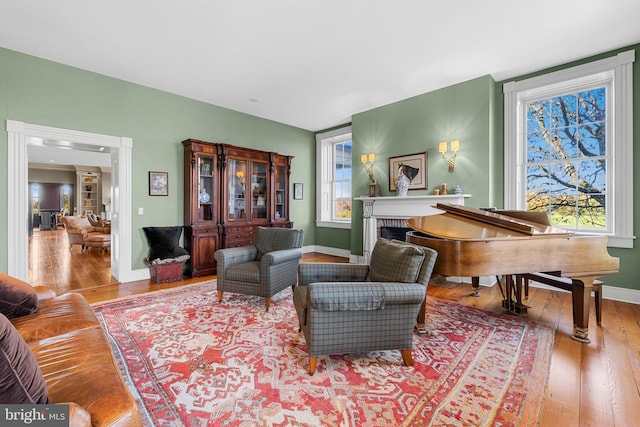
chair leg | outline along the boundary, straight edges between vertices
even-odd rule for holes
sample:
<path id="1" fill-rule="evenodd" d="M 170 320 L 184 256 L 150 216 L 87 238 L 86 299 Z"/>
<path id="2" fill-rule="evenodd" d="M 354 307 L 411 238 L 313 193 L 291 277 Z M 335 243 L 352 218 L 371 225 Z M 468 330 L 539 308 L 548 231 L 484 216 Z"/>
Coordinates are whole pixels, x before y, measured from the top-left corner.
<path id="1" fill-rule="evenodd" d="M 403 362 L 405 366 L 411 366 L 413 365 L 412 356 L 412 350 L 410 349 L 404 349 L 406 350 L 401 350 Z"/>
<path id="2" fill-rule="evenodd" d="M 309 360 L 309 370 L 308 372 L 310 376 L 314 375 L 314 374 L 316 370 L 317 361 L 317 357 L 311 357 L 310 355 Z"/>
<path id="3" fill-rule="evenodd" d="M 217 291 L 218 299 L 219 302 L 222 302 L 223 296 L 223 291 Z"/>
<path id="4" fill-rule="evenodd" d="M 265 304 L 266 310 L 268 313 L 270 306 L 271 298 L 267 297 L 266 299 L 265 297 Z"/>

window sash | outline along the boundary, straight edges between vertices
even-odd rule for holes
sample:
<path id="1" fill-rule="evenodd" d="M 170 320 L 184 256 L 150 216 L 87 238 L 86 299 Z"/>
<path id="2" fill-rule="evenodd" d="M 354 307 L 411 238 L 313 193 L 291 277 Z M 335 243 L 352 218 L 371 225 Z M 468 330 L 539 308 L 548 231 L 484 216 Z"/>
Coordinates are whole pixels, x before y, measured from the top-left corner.
<path id="1" fill-rule="evenodd" d="M 504 205 L 506 209 L 525 209 L 526 172 L 523 167 L 524 149 L 522 142 L 522 110 L 520 106 L 524 99 L 547 97 L 561 92 L 568 82 L 573 83 L 575 88 L 583 87 L 604 82 L 607 74 L 611 73 L 613 82 L 610 99 L 612 103 L 608 109 L 612 115 L 607 131 L 612 133 L 610 151 L 613 164 L 608 166 L 608 187 L 611 211 L 611 229 L 609 233 L 609 246 L 628 248 L 633 248 L 633 182 L 629 178 L 633 172 L 633 74 L 632 65 L 635 60 L 635 50 L 630 50 L 609 58 L 574 67 L 516 82 L 505 83 L 503 87 L 504 97 L 504 175 Z"/>
<path id="2" fill-rule="evenodd" d="M 346 154 L 341 162 L 336 151 L 340 145 L 351 140 L 351 126 L 316 135 L 317 151 L 317 213 L 316 224 L 320 226 L 343 228 L 350 228 L 351 218 L 341 218 L 336 213 L 338 191 L 335 187 L 339 185 L 351 189 L 352 176 L 339 176 L 336 167 L 342 163 L 344 171 L 351 168 L 351 160 Z M 351 192 L 347 191 L 345 199 L 351 200 Z"/>

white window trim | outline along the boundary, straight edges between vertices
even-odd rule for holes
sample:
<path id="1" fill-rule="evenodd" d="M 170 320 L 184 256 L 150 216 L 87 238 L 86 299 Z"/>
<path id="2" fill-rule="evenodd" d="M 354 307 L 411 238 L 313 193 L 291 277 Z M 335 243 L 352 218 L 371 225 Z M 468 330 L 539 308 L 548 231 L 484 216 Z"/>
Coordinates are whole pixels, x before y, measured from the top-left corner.
<path id="1" fill-rule="evenodd" d="M 331 174 L 331 165 L 322 161 L 328 156 L 322 151 L 329 148 L 321 142 L 325 140 L 347 134 L 351 134 L 352 130 L 351 126 L 347 126 L 327 132 L 316 134 L 316 222 L 316 226 L 321 227 L 325 227 L 347 229 L 351 229 L 351 218 L 342 220 L 325 220 L 332 217 L 331 212 L 327 211 L 331 208 L 331 203 L 326 199 L 331 196 L 331 190 L 326 188 L 324 177 Z"/>
<path id="2" fill-rule="evenodd" d="M 523 167 L 525 159 L 525 152 L 521 138 L 520 125 L 522 116 L 521 105 L 523 98 L 530 97 L 542 88 L 548 89 L 550 85 L 557 85 L 573 80 L 577 82 L 599 73 L 605 73 L 613 70 L 614 75 L 613 92 L 614 113 L 613 122 L 613 140 L 614 174 L 609 191 L 614 208 L 613 233 L 609 235 L 608 245 L 612 247 L 632 248 L 635 237 L 633 233 L 633 144 L 633 64 L 635 60 L 635 50 L 630 50 L 609 58 L 543 75 L 520 81 L 505 83 L 503 87 L 504 99 L 504 204 L 506 209 L 526 209 L 524 193 L 525 171 Z"/>

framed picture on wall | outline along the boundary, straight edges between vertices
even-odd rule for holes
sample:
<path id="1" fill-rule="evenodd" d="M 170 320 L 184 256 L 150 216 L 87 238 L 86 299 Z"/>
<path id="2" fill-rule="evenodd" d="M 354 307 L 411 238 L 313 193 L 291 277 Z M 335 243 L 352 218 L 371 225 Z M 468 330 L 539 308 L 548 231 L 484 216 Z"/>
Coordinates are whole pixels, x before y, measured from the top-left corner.
<path id="1" fill-rule="evenodd" d="M 399 170 L 401 166 L 407 166 L 407 169 L 411 171 L 409 190 L 416 189 L 427 189 L 427 152 L 401 156 L 389 157 L 389 191 L 396 191 L 396 184 L 398 177 Z"/>
<path id="2" fill-rule="evenodd" d="M 296 200 L 302 200 L 303 198 L 303 184 L 301 183 L 294 183 L 294 191 L 293 198 Z"/>
<path id="3" fill-rule="evenodd" d="M 159 172 L 149 171 L 149 196 L 168 196 L 168 172 Z"/>

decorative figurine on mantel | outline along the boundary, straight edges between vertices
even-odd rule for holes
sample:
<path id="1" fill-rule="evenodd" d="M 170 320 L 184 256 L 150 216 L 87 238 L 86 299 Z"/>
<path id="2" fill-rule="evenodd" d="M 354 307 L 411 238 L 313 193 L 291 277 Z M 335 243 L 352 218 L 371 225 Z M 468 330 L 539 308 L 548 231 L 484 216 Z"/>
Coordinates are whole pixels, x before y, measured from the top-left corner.
<path id="1" fill-rule="evenodd" d="M 396 189 L 398 197 L 403 197 L 407 196 L 408 190 L 410 185 L 412 181 L 417 175 L 419 171 L 419 168 L 412 167 L 401 163 L 398 169 L 398 177 L 396 183 Z"/>

